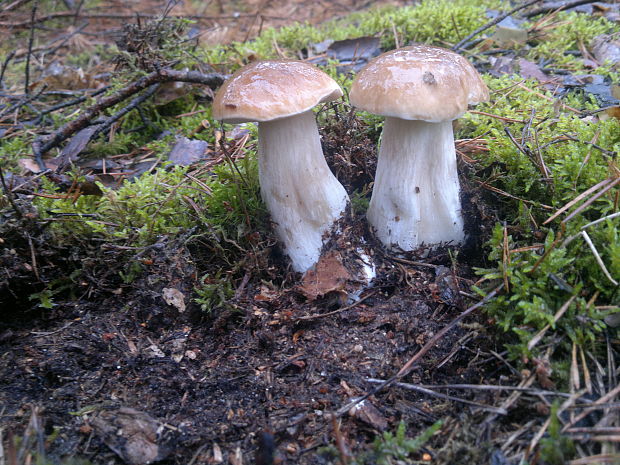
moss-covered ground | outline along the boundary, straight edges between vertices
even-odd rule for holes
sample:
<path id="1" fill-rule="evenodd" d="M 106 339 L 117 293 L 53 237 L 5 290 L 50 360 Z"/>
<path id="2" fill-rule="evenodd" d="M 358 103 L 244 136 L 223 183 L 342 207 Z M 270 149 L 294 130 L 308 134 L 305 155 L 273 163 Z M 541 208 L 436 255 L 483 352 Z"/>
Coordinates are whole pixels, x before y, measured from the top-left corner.
<path id="1" fill-rule="evenodd" d="M 129 28 L 118 46 L 108 40 L 59 53 L 60 78 L 49 77 L 51 60 L 44 54 L 8 59 L 11 49 L 26 46 L 32 31 L 21 28 L 0 47 L 7 57 L 0 97 L 0 166 L 4 178 L 0 203 L 0 365 L 1 433 L 9 465 L 44 452 L 52 461 L 81 456 L 97 463 L 133 462 L 102 425 L 122 421 L 104 416 L 125 406 L 144 411 L 161 421 L 156 442 L 163 463 L 254 463 L 250 457 L 274 441 L 281 463 L 539 463 L 618 463 L 617 362 L 620 301 L 619 169 L 620 135 L 618 92 L 620 65 L 617 59 L 605 61 L 598 44 L 618 44 L 620 29 L 612 6 L 584 11 L 550 11 L 529 17 L 513 14 L 526 38 L 507 42 L 495 26 L 488 27 L 460 50 L 480 71 L 491 92 L 491 101 L 479 105 L 454 124 L 469 242 L 463 247 L 394 256 L 375 242 L 363 219 L 371 191 L 383 119 L 351 108 L 346 94 L 355 75 L 348 66 L 324 52 L 320 44 L 375 36 L 382 52 L 417 41 L 450 48 L 512 5 L 496 0 L 425 0 L 410 6 L 391 5 L 360 11 L 316 25 L 297 24 L 265 29 L 253 40 L 212 45 L 186 37 L 196 22 L 168 19 Z M 61 145 L 44 156 L 51 173 L 41 175 L 33 159 L 33 141 L 61 127 L 98 99 L 79 89 L 107 85 L 110 95 L 159 66 L 229 74 L 252 60 L 276 58 L 302 59 L 317 63 L 346 90 L 342 100 L 316 108 L 326 159 L 353 199 L 348 223 L 333 247 L 351 247 L 351 237 L 362 238 L 377 257 L 379 275 L 360 305 L 347 310 L 337 298 L 307 300 L 279 248 L 259 193 L 256 127 L 223 125 L 211 117 L 212 90 L 200 85 L 162 85 L 150 99 L 115 122 L 58 170 Z M 458 314 L 496 290 L 476 314 L 445 335 L 403 382 L 436 385 L 429 389 L 503 409 L 501 414 L 392 387 L 371 398 L 371 409 L 330 421 L 328 416 L 351 399 L 373 389 L 367 378 L 389 378 Z M 183 162 L 169 153 L 180 136 L 205 143 L 207 149 Z M 50 36 L 42 28 L 33 34 L 36 46 L 47 47 Z M 85 95 L 81 104 L 49 111 L 56 104 Z M 32 99 L 21 97 L 28 65 Z M 70 76 L 78 67 L 88 85 L 78 86 Z M 128 104 L 128 100 L 106 110 L 100 117 L 112 116 Z M 64 10 L 54 2 L 40 2 L 40 11 Z M 446 391 L 438 385 L 464 384 L 480 386 Z M 581 420 L 584 403 L 602 403 Z M 66 19 L 56 19 L 53 27 L 67 27 Z M 337 310 L 333 318 L 313 316 Z"/>

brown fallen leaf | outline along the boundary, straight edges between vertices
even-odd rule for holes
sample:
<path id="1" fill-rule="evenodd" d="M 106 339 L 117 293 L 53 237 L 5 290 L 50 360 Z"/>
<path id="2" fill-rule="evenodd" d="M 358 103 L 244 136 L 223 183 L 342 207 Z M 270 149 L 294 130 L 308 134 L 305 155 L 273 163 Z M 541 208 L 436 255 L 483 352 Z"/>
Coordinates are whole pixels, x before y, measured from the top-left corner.
<path id="1" fill-rule="evenodd" d="M 349 414 L 353 417 L 358 419 L 368 424 L 377 430 L 382 431 L 388 428 L 388 422 L 378 409 L 367 399 L 357 404 L 349 410 Z"/>
<path id="2" fill-rule="evenodd" d="M 162 296 L 164 300 L 167 304 L 175 307 L 181 313 L 185 311 L 186 305 L 184 299 L 184 294 L 176 288 L 164 288 L 162 291 Z"/>
<path id="3" fill-rule="evenodd" d="M 98 436 L 102 438 L 106 445 L 129 465 L 146 465 L 164 459 L 170 452 L 162 435 L 162 424 L 147 413 L 127 407 L 121 407 L 119 410 L 105 411 L 93 418 L 90 422 Z"/>
<path id="4" fill-rule="evenodd" d="M 343 293 L 348 280 L 352 279 L 350 272 L 343 266 L 339 252 L 331 251 L 320 258 L 314 269 L 311 269 L 306 272 L 299 287 L 300 292 L 311 301 L 333 292 Z"/>
<path id="5" fill-rule="evenodd" d="M 599 63 L 609 63 L 616 69 L 620 61 L 620 36 L 616 34 L 609 35 L 603 34 L 594 38 L 592 42 L 592 47 L 594 56 Z"/>
<path id="6" fill-rule="evenodd" d="M 169 161 L 176 165 L 188 166 L 205 158 L 208 147 L 208 143 L 204 141 L 196 139 L 189 139 L 185 137 L 179 136 L 176 141 L 168 156 Z"/>

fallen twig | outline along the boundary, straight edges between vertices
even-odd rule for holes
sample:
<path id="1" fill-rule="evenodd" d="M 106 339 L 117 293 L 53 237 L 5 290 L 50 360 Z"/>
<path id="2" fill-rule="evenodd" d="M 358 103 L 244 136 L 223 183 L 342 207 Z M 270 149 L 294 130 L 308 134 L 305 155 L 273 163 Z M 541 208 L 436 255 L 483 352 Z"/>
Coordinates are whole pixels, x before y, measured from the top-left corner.
<path id="1" fill-rule="evenodd" d="M 564 432 L 570 428 L 578 422 L 584 418 L 591 412 L 597 409 L 602 407 L 601 405 L 614 398 L 620 393 L 620 384 L 619 384 L 606 394 L 595 401 L 582 412 L 574 418 L 573 418 L 563 427 L 562 432 Z"/>
<path id="2" fill-rule="evenodd" d="M 464 384 L 445 384 L 443 385 L 420 385 L 421 387 L 431 389 L 445 389 L 468 390 L 493 391 L 519 391 L 538 396 L 545 396 L 570 397 L 571 394 L 557 391 L 552 391 L 526 387 L 513 386 L 497 385 L 486 385 Z"/>
<path id="3" fill-rule="evenodd" d="M 10 61 L 15 55 L 16 52 L 14 50 L 7 54 L 7 55 L 4 61 L 0 70 L 0 89 L 3 88 L 3 81 L 5 72 L 8 65 Z"/>
<path id="4" fill-rule="evenodd" d="M 32 24 L 38 24 L 52 20 L 67 18 L 76 18 L 76 11 L 62 11 L 52 13 L 29 20 L 17 22 L 0 22 L 0 27 L 17 29 L 21 28 L 23 29 L 31 27 Z M 242 14 L 236 13 L 225 15 L 170 15 L 169 18 L 176 18 L 213 21 L 224 20 L 236 20 L 255 17 L 256 13 L 248 14 Z M 85 13 L 79 15 L 79 18 L 92 19 L 107 19 L 130 20 L 135 20 L 137 14 L 133 13 Z M 265 19 L 274 20 L 290 21 L 290 17 L 260 15 Z M 156 19 L 161 18 L 161 14 L 156 14 L 140 13 L 140 18 L 149 19 Z"/>
<path id="5" fill-rule="evenodd" d="M 42 159 L 43 154 L 55 147 L 78 131 L 86 127 L 94 117 L 104 110 L 155 84 L 175 81 L 202 84 L 214 88 L 222 84 L 226 76 L 216 73 L 205 74 L 195 71 L 179 71 L 165 68 L 151 73 L 145 76 L 111 95 L 104 97 L 92 106 L 86 109 L 79 117 L 63 126 L 51 135 L 45 139 L 37 138 L 33 144 L 34 155 L 38 165 L 43 172 L 47 169 Z"/>
<path id="6" fill-rule="evenodd" d="M 30 62 L 32 54 L 32 50 L 34 41 L 35 23 L 36 14 L 38 6 L 38 0 L 33 3 L 31 14 L 31 18 L 32 24 L 30 28 L 30 32 L 28 44 L 28 52 L 26 57 L 25 72 L 24 92 L 27 96 L 29 94 L 30 66 Z"/>
<path id="7" fill-rule="evenodd" d="M 471 401 L 457 397 L 444 394 L 434 391 L 426 387 L 420 385 L 400 382 L 396 382 L 392 385 L 406 389 L 426 394 L 431 396 L 466 404 L 488 411 L 503 415 L 508 414 L 505 409 L 492 406 Z M 385 382 L 385 380 L 371 378 L 366 379 L 366 381 L 376 384 Z"/>
<path id="8" fill-rule="evenodd" d="M 380 291 L 376 290 L 361 298 L 357 301 L 350 305 L 330 312 L 319 314 L 313 314 L 296 318 L 293 320 L 298 321 L 304 321 L 316 319 L 334 315 L 351 309 L 362 303 L 362 302 L 375 295 L 375 294 Z"/>
<path id="9" fill-rule="evenodd" d="M 587 457 L 584 457 L 566 462 L 566 465 L 585 465 L 600 464 L 607 463 L 615 465 L 620 462 L 620 454 L 600 454 L 596 455 L 592 455 Z"/>
<path id="10" fill-rule="evenodd" d="M 17 206 L 14 201 L 14 194 L 12 190 L 7 187 L 4 176 L 2 167 L 0 164 L 0 182 L 6 195 L 8 200 L 16 214 L 18 218 L 22 218 L 22 214 L 20 210 Z"/>
<path id="11" fill-rule="evenodd" d="M 540 341 L 546 333 L 550 328 L 552 324 L 547 324 L 544 328 L 539 331 L 528 343 L 528 350 L 532 350 Z M 553 320 L 553 324 L 557 323 L 557 322 L 564 314 L 568 309 L 577 296 L 578 295 L 574 295 L 565 302 L 555 314 Z"/>
<path id="12" fill-rule="evenodd" d="M 374 389 L 362 396 L 357 398 L 343 406 L 335 412 L 335 416 L 341 416 L 359 403 L 376 394 L 385 388 L 406 375 L 417 361 L 424 355 L 450 330 L 466 317 L 490 301 L 503 289 L 504 285 L 502 283 L 494 289 L 481 300 L 464 311 L 441 330 L 434 335 L 398 372 L 390 378 L 383 382 Z"/>
<path id="13" fill-rule="evenodd" d="M 500 22 L 504 19 L 510 16 L 516 12 L 521 10 L 541 1 L 542 0 L 530 0 L 530 1 L 516 7 L 509 11 L 498 16 L 484 25 L 474 31 L 452 47 L 453 51 L 457 52 L 466 46 L 470 40 L 482 32 L 492 27 Z"/>
<path id="14" fill-rule="evenodd" d="M 598 192 L 581 205 L 565 218 L 560 222 L 564 224 L 582 211 L 608 191 L 619 183 L 620 183 L 620 176 L 604 187 Z"/>
<path id="15" fill-rule="evenodd" d="M 585 230 L 582 230 L 580 233 L 590 248 L 595 258 L 604 275 L 608 278 L 610 282 L 616 286 L 618 285 L 618 282 L 612 277 L 601 258 L 598 252 L 591 239 Z"/>
<path id="16" fill-rule="evenodd" d="M 109 90 L 110 86 L 106 86 L 92 92 L 92 93 L 77 98 L 73 100 L 61 103 L 58 104 L 41 111 L 35 121 L 35 124 L 39 124 L 44 116 L 55 111 L 82 103 L 89 98 L 94 97 L 103 93 Z"/>
<path id="17" fill-rule="evenodd" d="M 532 439 L 528 448 L 528 454 L 531 454 L 534 449 L 538 444 L 540 440 L 543 436 L 547 430 L 551 422 L 551 417 L 549 417 L 541 427 L 534 437 Z M 588 391 L 585 389 L 581 389 L 583 390 L 577 392 L 569 398 L 564 401 L 557 411 L 558 416 L 571 405 L 580 397 Z"/>
<path id="18" fill-rule="evenodd" d="M 540 203 L 517 197 L 502 190 L 483 181 L 474 180 L 484 188 L 491 191 L 506 197 L 531 205 L 548 210 L 553 210 L 553 207 Z"/>
<path id="19" fill-rule="evenodd" d="M 588 195 L 611 182 L 612 182 L 612 178 L 608 178 L 598 183 L 585 191 L 559 209 L 552 215 L 548 219 L 543 222 L 543 225 L 546 225 L 557 217 L 562 213 L 567 210 Z"/>
<path id="20" fill-rule="evenodd" d="M 515 391 L 502 403 L 501 408 L 507 410 L 516 402 L 523 393 L 522 391 Z M 528 378 L 523 378 L 518 387 L 523 388 L 529 388 L 533 383 L 535 379 L 535 374 L 531 374 Z M 483 422 L 484 425 L 489 425 L 497 418 L 497 414 L 493 413 L 490 413 Z"/>
<path id="21" fill-rule="evenodd" d="M 564 4 L 558 7 L 557 4 L 549 6 L 544 6 L 544 5 L 539 8 L 526 13 L 524 16 L 528 18 L 542 14 L 554 12 L 557 12 L 568 9 L 587 4 L 594 3 L 599 0 L 575 0 L 573 1 L 564 3 Z"/>

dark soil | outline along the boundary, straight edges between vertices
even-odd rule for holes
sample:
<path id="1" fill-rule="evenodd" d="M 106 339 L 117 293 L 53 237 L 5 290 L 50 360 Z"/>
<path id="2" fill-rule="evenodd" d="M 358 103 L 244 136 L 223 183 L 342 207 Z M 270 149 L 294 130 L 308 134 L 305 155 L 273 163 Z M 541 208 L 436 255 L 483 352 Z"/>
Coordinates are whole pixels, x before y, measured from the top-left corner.
<path id="1" fill-rule="evenodd" d="M 405 422 L 412 437 L 440 418 L 481 413 L 478 409 L 392 387 L 367 400 L 360 408 L 342 418 L 336 434 L 330 415 L 351 400 L 374 389 L 368 378 L 386 379 L 395 374 L 425 343 L 473 302 L 458 291 L 469 289 L 474 275 L 466 263 L 453 267 L 445 250 L 435 252 L 420 265 L 408 258 L 395 258 L 383 253 L 375 256 L 379 275 L 371 287 L 362 292 L 362 302 L 324 317 L 320 315 L 343 308 L 342 292 L 309 301 L 301 294 L 299 281 L 279 278 L 280 286 L 252 277 L 238 280 L 235 296 L 226 306 L 206 314 L 191 305 L 183 312 L 163 299 L 165 289 L 174 288 L 184 296 L 190 296 L 197 277 L 192 255 L 181 241 L 157 244 L 142 255 L 147 270 L 133 283 L 125 284 L 105 273 L 101 263 L 113 270 L 111 253 L 100 251 L 101 264 L 91 267 L 90 282 L 82 283 L 88 291 L 79 298 L 59 300 L 54 309 L 23 314 L 23 300 L 18 312 L 5 308 L 0 325 L 0 397 L 2 425 L 19 436 L 37 416 L 46 441 L 46 455 L 53 459 L 77 456 L 101 463 L 145 463 L 144 456 L 170 463 L 218 463 L 220 455 L 231 463 L 267 463 L 251 459 L 259 449 L 269 457 L 273 440 L 276 463 L 331 463 L 319 450 L 343 436 L 348 447 L 357 452 L 366 449 L 375 436 Z M 499 376 L 509 373 L 499 359 L 489 355 L 496 347 L 481 314 L 448 331 L 403 381 L 426 384 L 498 382 Z M 50 257 L 38 260 L 42 270 L 56 262 L 58 275 L 67 261 L 75 258 L 49 244 Z M 495 405 L 491 395 L 465 394 L 466 399 Z M 338 243 L 364 233 L 360 222 Z M 442 441 L 439 437 L 429 445 L 428 453 L 438 454 Z M 284 262 L 274 264 L 271 274 L 285 276 Z M 16 255 L 29 258 L 27 240 Z M 28 259 L 12 263 L 13 271 L 26 267 Z M 441 438 L 452 432 L 443 428 Z"/>

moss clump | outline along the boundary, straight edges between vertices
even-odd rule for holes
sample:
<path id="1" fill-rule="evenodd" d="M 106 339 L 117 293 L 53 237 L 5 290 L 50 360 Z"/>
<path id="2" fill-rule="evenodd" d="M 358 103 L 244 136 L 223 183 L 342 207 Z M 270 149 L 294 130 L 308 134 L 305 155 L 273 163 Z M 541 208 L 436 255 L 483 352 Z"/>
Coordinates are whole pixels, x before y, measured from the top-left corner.
<path id="1" fill-rule="evenodd" d="M 535 61 L 543 59 L 553 62 L 553 67 L 563 67 L 575 72 L 583 72 L 586 68 L 583 59 L 577 59 L 569 53 L 582 50 L 590 45 L 595 37 L 602 34 L 609 34 L 618 30 L 617 26 L 602 16 L 598 18 L 575 12 L 561 12 L 552 23 L 542 24 L 538 35 L 534 40 L 535 44 L 526 55 L 528 59 Z M 608 74 L 610 70 L 603 67 L 603 69 L 593 70 L 594 73 Z"/>
<path id="2" fill-rule="evenodd" d="M 465 0 L 457 3 L 446 0 L 425 0 L 414 6 L 402 7 L 385 6 L 349 15 L 345 18 L 330 21 L 318 27 L 302 24 L 267 30 L 254 40 L 246 43 L 236 43 L 211 49 L 205 51 L 207 61 L 215 64 L 225 64 L 233 69 L 244 64 L 250 59 L 272 59 L 278 57 L 274 44 L 289 58 L 301 58 L 313 44 L 328 40 L 341 40 L 373 35 L 380 36 L 382 45 L 386 49 L 394 48 L 397 40 L 401 46 L 413 42 L 422 42 L 445 46 L 457 42 L 463 37 L 482 25 L 487 21 L 485 13 L 487 8 L 500 8 L 503 2 L 490 0 Z"/>
<path id="3" fill-rule="evenodd" d="M 546 220 L 557 210 L 593 186 L 618 174 L 614 153 L 620 153 L 620 133 L 616 119 L 601 120 L 585 119 L 565 106 L 554 104 L 549 93 L 532 82 L 515 87 L 513 78 L 488 79 L 489 87 L 496 92 L 492 102 L 480 107 L 481 111 L 502 115 L 523 122 L 508 122 L 479 115 L 467 116 L 468 129 L 487 138 L 489 151 L 477 158 L 481 183 L 500 189 L 509 195 L 496 195 L 492 201 L 500 205 L 503 224 L 497 224 L 489 244 L 490 250 L 489 259 L 498 268 L 479 270 L 485 279 L 498 279 L 508 284 L 508 292 L 495 300 L 487 307 L 502 329 L 517 335 L 519 343 L 512 348 L 514 356 L 529 352 L 527 345 L 533 335 L 549 324 L 557 334 L 568 335 L 570 341 L 581 344 L 593 340 L 604 325 L 602 321 L 606 314 L 596 309 L 596 305 L 612 305 L 618 302 L 617 287 L 608 279 L 592 251 L 580 236 L 567 243 L 566 238 L 579 234 L 588 223 L 604 218 L 618 210 L 618 199 L 614 191 L 602 196 L 565 223 L 565 214 L 546 224 Z M 619 276 L 620 246 L 615 218 L 610 218 L 586 230 L 612 277 Z M 562 103 L 580 109 L 589 109 L 595 106 L 580 95 L 571 95 Z M 571 297 L 575 296 L 564 316 L 555 323 L 554 315 Z M 520 143 L 524 140 L 521 151 L 507 135 L 508 131 Z"/>
<path id="4" fill-rule="evenodd" d="M 60 240 L 67 240 L 76 236 L 97 235 L 103 239 L 135 246 L 144 246 L 153 242 L 161 235 L 175 235 L 197 226 L 237 240 L 254 230 L 264 227 L 265 213 L 259 194 L 257 165 L 253 153 L 248 153 L 246 157 L 234 166 L 224 164 L 214 168 L 212 173 L 200 173 L 197 178 L 184 167 L 177 166 L 144 174 L 131 181 L 125 181 L 120 188 L 113 190 L 100 185 L 103 197 L 81 195 L 77 199 L 72 196 L 48 197 L 57 192 L 57 187 L 47 180 L 42 191 L 48 196 L 35 197 L 34 203 L 42 219 L 72 217 L 70 226 L 61 222 L 53 222 L 50 227 Z"/>

